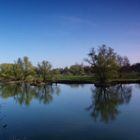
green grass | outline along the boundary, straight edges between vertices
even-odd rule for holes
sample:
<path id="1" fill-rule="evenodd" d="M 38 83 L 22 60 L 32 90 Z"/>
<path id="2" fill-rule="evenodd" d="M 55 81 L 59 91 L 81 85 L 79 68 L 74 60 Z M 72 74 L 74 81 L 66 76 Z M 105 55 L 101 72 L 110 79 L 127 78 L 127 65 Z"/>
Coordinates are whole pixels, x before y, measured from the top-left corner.
<path id="1" fill-rule="evenodd" d="M 95 77 L 86 75 L 77 76 L 75 75 L 53 75 L 52 77 L 50 76 L 48 77 L 48 81 L 46 82 L 51 83 L 64 83 L 75 84 L 75 83 L 77 84 L 80 83 L 78 84 L 83 83 L 81 84 L 88 83 L 98 83 L 98 81 L 96 81 Z M 132 74 L 128 73 L 126 73 L 122 75 L 123 77 L 121 78 L 111 79 L 107 82 L 110 83 L 116 84 L 123 83 L 140 83 L 140 75 L 138 74 L 130 73 Z M 41 78 L 37 77 L 33 78 L 35 77 L 30 78 L 29 80 L 25 80 L 30 83 L 32 83 L 35 79 L 35 81 L 37 80 L 41 82 L 42 80 Z M 4 80 L 0 81 L 3 82 L 3 81 Z M 11 81 L 13 80 L 8 80 Z M 14 80 L 13 81 L 14 83 Z"/>
<path id="2" fill-rule="evenodd" d="M 92 83 L 90 82 L 95 82 L 95 78 L 90 76 L 80 76 L 66 75 L 60 75 L 56 77 L 52 80 L 54 81 L 58 81 L 65 82 L 63 81 L 72 82 L 84 82 L 82 83 L 86 82 L 85 83 L 87 82 Z"/>
<path id="3" fill-rule="evenodd" d="M 65 75 L 60 75 L 56 77 L 54 77 L 56 78 L 52 80 L 55 82 L 66 83 L 97 83 L 96 79 L 94 78 L 96 77 L 90 76 L 81 76 Z M 140 77 L 139 75 L 129 74 L 124 74 L 122 78 L 112 79 L 109 80 L 109 83 L 140 83 Z"/>

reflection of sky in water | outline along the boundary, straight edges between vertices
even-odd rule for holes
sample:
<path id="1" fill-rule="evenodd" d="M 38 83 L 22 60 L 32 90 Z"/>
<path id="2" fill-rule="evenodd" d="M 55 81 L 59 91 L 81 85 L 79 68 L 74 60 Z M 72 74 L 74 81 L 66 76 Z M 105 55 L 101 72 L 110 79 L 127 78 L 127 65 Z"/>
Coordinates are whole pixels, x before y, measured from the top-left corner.
<path id="1" fill-rule="evenodd" d="M 48 138 L 53 139 L 59 139 L 57 138 L 66 139 L 84 139 L 86 138 L 91 139 L 95 138 L 100 139 L 106 138 L 107 139 L 115 139 L 124 138 L 129 140 L 133 138 L 135 139 L 139 138 L 139 133 L 140 125 L 139 127 L 140 110 L 138 105 L 140 96 L 140 90 L 138 86 L 134 85 L 123 85 L 121 91 L 118 87 L 116 93 L 116 87 L 112 87 L 106 91 L 110 94 L 107 99 L 103 100 L 103 94 L 101 95 L 102 99 L 98 100 L 98 96 L 97 89 L 92 85 L 77 86 L 75 85 L 63 85 L 59 84 L 57 87 L 60 91 L 56 93 L 56 85 L 51 86 L 55 89 L 48 90 L 51 91 L 46 93 L 50 96 L 44 96 L 46 95 L 41 93 L 45 92 L 40 87 L 41 91 L 37 89 L 35 91 L 40 92 L 38 93 L 31 92 L 30 86 L 28 90 L 32 93 L 27 94 L 34 94 L 30 103 L 26 105 L 24 100 L 24 104 L 20 104 L 16 100 L 15 96 L 11 97 L 10 96 L 5 100 L 1 95 L 0 102 L 2 105 L 1 109 L 0 116 L 5 116 L 3 120 L 0 122 L 1 126 L 0 139 L 4 139 L 9 140 L 8 138 L 13 136 L 16 138 L 25 138 L 31 140 L 44 139 L 44 140 Z M 95 110 L 100 114 L 97 119 L 90 113 Z M 49 97 L 48 102 L 44 102 L 41 95 L 44 97 Z M 128 103 L 126 103 L 126 99 L 127 95 L 131 95 Z M 113 113 L 116 116 L 112 120 L 109 115 Z M 89 110 L 86 109 L 92 105 L 94 106 Z M 120 113 L 114 113 L 114 108 L 119 112 Z M 109 116 L 107 122 L 105 116 Z M 122 93 L 123 98 L 119 97 Z M 50 89 L 50 86 L 47 86 L 47 89 Z M 5 128 L 1 127 L 6 124 Z M 20 97 L 19 95 L 25 93 L 21 93 L 17 95 Z M 97 107 L 95 109 L 95 102 Z M 106 113 L 104 117 L 103 113 Z M 6 90 L 4 85 L 4 89 Z M 129 91 L 128 93 L 125 91 Z M 21 90 L 24 91 L 24 89 Z"/>

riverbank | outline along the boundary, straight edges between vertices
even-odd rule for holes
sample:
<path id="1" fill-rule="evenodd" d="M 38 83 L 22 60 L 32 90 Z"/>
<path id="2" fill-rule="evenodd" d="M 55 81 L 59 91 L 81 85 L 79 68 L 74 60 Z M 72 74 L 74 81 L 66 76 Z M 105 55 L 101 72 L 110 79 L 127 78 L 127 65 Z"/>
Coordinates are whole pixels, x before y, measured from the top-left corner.
<path id="1" fill-rule="evenodd" d="M 39 86 L 47 84 L 51 84 L 49 85 L 54 84 L 95 84 L 97 86 L 102 86 L 107 85 L 107 86 L 111 85 L 120 84 L 140 84 L 140 79 L 113 79 L 109 81 L 105 84 L 100 83 L 96 81 L 93 77 L 82 77 L 78 78 L 73 78 L 67 79 L 69 78 L 63 79 L 51 80 L 47 80 L 46 82 L 39 80 L 31 80 L 33 81 L 28 80 L 22 81 L 6 80 L 0 80 L 0 83 L 5 84 L 18 84 L 27 83 L 33 86 Z"/>

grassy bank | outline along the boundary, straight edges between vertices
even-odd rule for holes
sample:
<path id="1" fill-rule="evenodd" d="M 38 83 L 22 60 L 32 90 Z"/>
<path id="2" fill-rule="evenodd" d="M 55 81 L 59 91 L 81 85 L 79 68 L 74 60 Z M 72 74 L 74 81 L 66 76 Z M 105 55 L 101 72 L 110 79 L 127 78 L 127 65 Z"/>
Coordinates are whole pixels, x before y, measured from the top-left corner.
<path id="1" fill-rule="evenodd" d="M 45 82 L 42 82 L 44 81 L 40 79 L 32 80 L 21 81 L 5 80 L 0 80 L 0 83 L 11 84 L 19 84 L 25 82 L 23 83 L 28 83 L 35 86 L 47 84 L 59 83 L 68 84 L 94 84 L 98 86 L 103 85 L 101 84 L 97 81 L 96 81 L 94 77 L 90 76 L 70 76 L 66 75 L 68 76 L 60 76 L 54 79 L 49 79 Z M 106 83 L 107 85 L 122 84 L 140 83 L 140 78 L 132 78 L 128 77 L 130 78 L 113 79 L 109 81 Z"/>
<path id="2" fill-rule="evenodd" d="M 91 76 L 60 76 L 58 77 L 51 82 L 58 83 L 94 83 L 95 82 L 95 78 Z"/>
<path id="3" fill-rule="evenodd" d="M 71 84 L 93 84 L 101 86 L 102 84 L 95 80 L 95 78 L 89 77 L 83 77 L 77 78 L 79 77 L 74 77 L 70 79 L 66 78 L 68 79 L 63 79 L 54 81 L 54 83 L 58 83 Z M 113 79 L 107 82 L 106 84 L 108 85 L 123 84 L 140 84 L 140 78 L 136 79 Z"/>

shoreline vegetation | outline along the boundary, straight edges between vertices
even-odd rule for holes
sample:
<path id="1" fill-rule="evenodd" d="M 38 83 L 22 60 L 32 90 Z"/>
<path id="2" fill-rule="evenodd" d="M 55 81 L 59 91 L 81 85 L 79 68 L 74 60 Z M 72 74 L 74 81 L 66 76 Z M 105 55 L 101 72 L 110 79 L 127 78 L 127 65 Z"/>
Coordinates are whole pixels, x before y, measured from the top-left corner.
<path id="1" fill-rule="evenodd" d="M 38 86 L 46 84 L 60 83 L 65 84 L 95 84 L 95 86 L 109 86 L 115 84 L 123 84 L 136 83 L 140 83 L 140 63 L 130 64 L 129 59 L 125 56 L 123 57 L 119 55 L 111 48 L 106 46 L 107 45 L 101 45 L 96 51 L 93 47 L 88 55 L 88 58 L 84 60 L 87 64 L 88 65 L 80 64 L 75 64 L 71 66 L 63 68 L 52 68 L 52 66 L 47 60 L 43 60 L 43 61 L 37 64 L 37 66 L 34 66 L 28 57 L 19 58 L 13 63 L 6 63 L 0 64 L 0 83 L 8 84 L 12 84 L 29 83 L 29 84 L 34 86 Z"/>
<path id="2" fill-rule="evenodd" d="M 102 86 L 100 87 L 105 86 L 109 86 L 119 84 L 140 84 L 140 79 L 117 79 L 111 80 L 107 82 L 102 84 L 102 83 L 96 81 L 89 78 L 90 79 L 83 80 L 85 79 L 81 80 L 77 79 L 73 80 L 69 79 L 70 80 L 66 79 L 68 80 L 54 80 L 56 81 L 49 80 L 45 81 L 47 82 L 40 81 L 36 80 L 38 81 L 18 81 L 4 80 L 0 80 L 0 84 L 19 84 L 26 83 L 31 85 L 32 86 L 39 86 L 49 84 L 47 85 L 58 84 L 93 84 L 98 87 L 99 85 L 99 87 Z"/>

